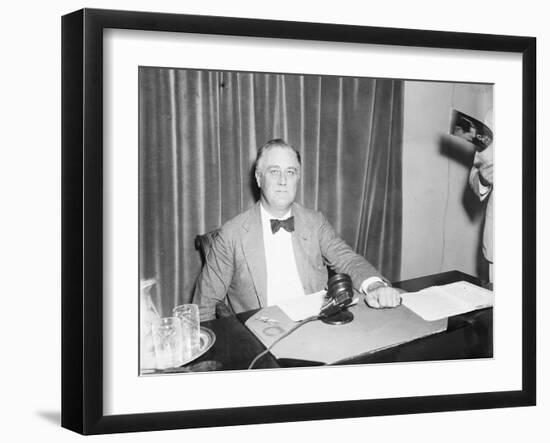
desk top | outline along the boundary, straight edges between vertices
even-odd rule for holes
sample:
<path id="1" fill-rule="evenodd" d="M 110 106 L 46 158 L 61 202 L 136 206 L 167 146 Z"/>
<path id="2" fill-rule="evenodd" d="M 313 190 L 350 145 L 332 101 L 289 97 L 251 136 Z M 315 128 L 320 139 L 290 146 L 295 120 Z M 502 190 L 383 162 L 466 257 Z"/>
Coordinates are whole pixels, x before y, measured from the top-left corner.
<path id="1" fill-rule="evenodd" d="M 449 318 L 447 329 L 442 332 L 379 351 L 355 356 L 338 362 L 338 364 L 356 364 L 459 359 L 480 358 L 491 358 L 493 354 L 492 321 L 492 308 L 485 309 Z M 246 369 L 255 356 L 266 348 L 244 325 L 245 321 L 259 310 L 253 310 L 234 316 L 218 319 L 203 323 L 205 327 L 212 329 L 216 335 L 216 344 L 196 362 L 187 368 L 182 368 L 182 372 L 192 370 L 239 370 Z M 452 271 L 393 283 L 393 285 L 412 292 L 431 286 L 445 284 L 463 280 L 480 285 L 479 280 L 471 276 L 458 271 Z M 255 369 L 267 368 L 317 366 L 324 363 L 288 358 L 276 359 L 269 353 L 257 362 Z"/>

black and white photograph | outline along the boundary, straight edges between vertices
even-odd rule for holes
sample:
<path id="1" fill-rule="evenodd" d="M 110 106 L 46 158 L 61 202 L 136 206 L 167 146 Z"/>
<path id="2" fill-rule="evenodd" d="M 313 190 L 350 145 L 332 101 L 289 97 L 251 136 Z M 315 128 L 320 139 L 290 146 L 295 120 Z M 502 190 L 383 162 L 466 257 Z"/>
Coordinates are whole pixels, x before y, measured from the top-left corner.
<path id="1" fill-rule="evenodd" d="M 62 393 L 62 426 L 82 434 L 94 434 L 245 425 L 532 406 L 536 404 L 535 232 L 536 38 L 529 37 L 196 15 L 86 9 L 62 16 L 62 198 L 63 202 Z"/>
<path id="2" fill-rule="evenodd" d="M 144 376 L 196 372 L 413 362 L 493 358 L 493 197 L 495 193 L 494 138 L 494 84 L 283 73 L 247 72 L 151 66 L 139 66 L 139 202 L 140 374 Z"/>
<path id="3" fill-rule="evenodd" d="M 225 443 L 338 442 L 346 440 L 438 443 L 544 441 L 550 408 L 548 298 L 549 232 L 550 156 L 545 155 L 550 89 L 543 84 L 550 72 L 550 29 L 544 3 L 526 0 L 515 8 L 506 3 L 465 0 L 452 6 L 436 0 L 369 2 L 215 0 L 188 2 L 134 0 L 29 2 L 8 2 L 3 10 L 2 43 L 2 255 L 2 442 L 55 442 L 98 441 Z"/>

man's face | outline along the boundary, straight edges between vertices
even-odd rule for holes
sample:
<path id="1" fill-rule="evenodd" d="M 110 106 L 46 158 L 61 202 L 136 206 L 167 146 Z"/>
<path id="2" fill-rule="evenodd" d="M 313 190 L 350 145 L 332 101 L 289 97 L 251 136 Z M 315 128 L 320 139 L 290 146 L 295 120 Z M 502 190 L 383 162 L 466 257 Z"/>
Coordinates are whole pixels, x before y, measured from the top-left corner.
<path id="1" fill-rule="evenodd" d="M 264 153 L 260 162 L 259 169 L 256 173 L 256 180 L 261 192 L 261 199 L 265 208 L 276 216 L 283 215 L 287 212 L 290 206 L 294 201 L 300 176 L 300 166 L 296 155 L 294 151 L 288 148 L 282 147 L 273 147 Z"/>

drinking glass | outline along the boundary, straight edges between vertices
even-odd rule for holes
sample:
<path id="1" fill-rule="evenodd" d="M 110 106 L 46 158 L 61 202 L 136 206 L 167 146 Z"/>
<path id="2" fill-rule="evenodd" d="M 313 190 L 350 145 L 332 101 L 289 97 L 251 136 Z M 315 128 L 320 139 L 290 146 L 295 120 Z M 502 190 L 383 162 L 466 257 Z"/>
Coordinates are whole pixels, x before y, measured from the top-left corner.
<path id="1" fill-rule="evenodd" d="M 165 369 L 180 366 L 184 363 L 181 321 L 176 317 L 155 318 L 152 322 L 152 332 L 156 361 L 156 365 L 157 369 Z"/>
<path id="2" fill-rule="evenodd" d="M 183 355 L 184 361 L 189 361 L 195 356 L 199 354 L 200 344 L 199 332 L 200 326 L 199 307 L 195 304 L 183 304 L 175 307 L 173 310 L 173 315 L 181 320 L 181 324 Z"/>

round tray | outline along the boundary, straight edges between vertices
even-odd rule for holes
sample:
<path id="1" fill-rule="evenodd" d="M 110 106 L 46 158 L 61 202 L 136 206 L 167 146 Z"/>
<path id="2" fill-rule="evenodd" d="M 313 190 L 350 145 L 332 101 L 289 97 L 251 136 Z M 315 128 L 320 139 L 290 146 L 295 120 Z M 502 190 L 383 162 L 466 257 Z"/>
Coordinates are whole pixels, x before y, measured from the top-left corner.
<path id="1" fill-rule="evenodd" d="M 216 340 L 216 337 L 214 332 L 208 328 L 201 326 L 199 332 L 199 351 L 188 360 L 178 367 L 162 369 L 146 369 L 141 371 L 141 375 L 157 375 L 188 372 L 194 372 L 186 366 L 188 365 L 202 356 L 213 346 Z"/>
<path id="2" fill-rule="evenodd" d="M 186 365 L 194 361 L 203 355 L 212 347 L 216 340 L 216 337 L 213 331 L 208 328 L 200 326 L 199 335 L 199 352 L 191 357 L 190 359 L 184 362 L 182 366 Z"/>

